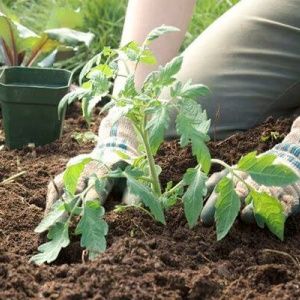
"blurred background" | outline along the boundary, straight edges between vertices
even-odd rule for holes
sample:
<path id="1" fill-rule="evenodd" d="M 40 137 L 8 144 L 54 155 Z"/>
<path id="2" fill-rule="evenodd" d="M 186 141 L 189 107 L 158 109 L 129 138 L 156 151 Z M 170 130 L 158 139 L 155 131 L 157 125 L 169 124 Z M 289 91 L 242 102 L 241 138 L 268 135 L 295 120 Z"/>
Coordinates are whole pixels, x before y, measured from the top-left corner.
<path id="1" fill-rule="evenodd" d="M 78 30 L 91 32 L 96 36 L 88 49 L 81 45 L 76 55 L 59 61 L 55 63 L 54 67 L 64 68 L 72 71 L 76 69 L 79 71 L 86 61 L 94 55 L 102 50 L 104 46 L 117 47 L 120 41 L 127 3 L 127 0 L 2 0 L 1 2 L 11 10 L 14 14 L 18 16 L 20 23 L 38 32 L 48 26 L 49 15 L 59 12 L 59 8 L 70 8 L 70 12 L 75 11 L 78 13 L 69 13 L 60 18 L 63 20 L 62 27 L 68 27 L 75 22 Z M 219 16 L 240 0 L 198 0 L 194 15 L 181 50 L 182 51 L 208 26 Z"/>

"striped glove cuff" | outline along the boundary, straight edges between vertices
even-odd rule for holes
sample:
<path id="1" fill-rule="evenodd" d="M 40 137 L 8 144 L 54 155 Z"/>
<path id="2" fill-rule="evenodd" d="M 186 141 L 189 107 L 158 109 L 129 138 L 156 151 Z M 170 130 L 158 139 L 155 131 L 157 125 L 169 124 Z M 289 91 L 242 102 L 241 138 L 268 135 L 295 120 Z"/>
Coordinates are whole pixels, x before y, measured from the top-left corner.
<path id="1" fill-rule="evenodd" d="M 114 163 L 122 159 L 116 154 L 116 151 L 120 151 L 128 155 L 132 158 L 136 157 L 138 154 L 137 150 L 138 146 L 137 136 L 133 127 L 130 120 L 125 117 L 121 117 L 118 121 L 115 121 L 116 109 L 112 109 L 106 117 L 102 121 L 99 128 L 98 137 L 98 142 L 95 148 L 92 153 L 93 157 L 97 158 L 101 158 L 105 163 L 109 164 L 110 162 Z"/>

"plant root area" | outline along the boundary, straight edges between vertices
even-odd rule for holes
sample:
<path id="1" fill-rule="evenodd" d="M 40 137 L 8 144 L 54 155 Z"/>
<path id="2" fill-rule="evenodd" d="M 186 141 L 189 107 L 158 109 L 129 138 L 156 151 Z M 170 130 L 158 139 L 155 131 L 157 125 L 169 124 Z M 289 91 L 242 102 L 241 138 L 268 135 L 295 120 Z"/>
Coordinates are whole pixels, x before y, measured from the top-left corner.
<path id="1" fill-rule="evenodd" d="M 106 203 L 107 219 L 109 224 L 108 249 L 93 262 L 86 261 L 76 238 L 63 252 L 55 263 L 48 265 L 36 266 L 28 262 L 30 257 L 35 254 L 42 238 L 33 232 L 43 216 L 47 186 L 50 179 L 63 170 L 69 158 L 80 153 L 88 153 L 93 147 L 92 141 L 81 145 L 71 137 L 74 131 L 88 131 L 78 108 L 74 107 L 68 112 L 64 127 L 64 134 L 61 140 L 45 146 L 32 149 L 14 150 L 0 149 L 0 182 L 22 171 L 26 171 L 25 175 L 16 178 L 11 182 L 0 185 L 0 299 L 62 299 L 66 300 L 95 299 L 134 299 L 138 300 L 149 299 L 300 299 L 300 238 L 299 217 L 290 218 L 286 223 L 285 241 L 281 242 L 267 230 L 260 229 L 256 226 L 244 224 L 237 220 L 228 236 L 218 243 L 214 227 L 205 227 L 200 224 L 190 231 L 180 205 L 167 212 L 167 227 L 156 223 L 146 214 L 140 211 L 130 209 L 120 214 L 114 213 L 113 208 L 118 202 L 116 196 Z M 261 125 L 244 133 L 238 133 L 223 141 L 210 142 L 210 147 L 213 157 L 220 158 L 231 164 L 236 162 L 242 154 L 255 150 L 263 152 L 282 140 L 289 130 L 294 118 L 274 120 L 270 118 Z M 171 141 L 164 144 L 159 153 L 157 160 L 164 170 L 161 179 L 164 184 L 169 180 L 178 181 L 186 169 L 195 164 L 189 148 L 180 149 L 177 141 Z M 92 127 L 95 133 L 99 124 L 95 122 Z"/>

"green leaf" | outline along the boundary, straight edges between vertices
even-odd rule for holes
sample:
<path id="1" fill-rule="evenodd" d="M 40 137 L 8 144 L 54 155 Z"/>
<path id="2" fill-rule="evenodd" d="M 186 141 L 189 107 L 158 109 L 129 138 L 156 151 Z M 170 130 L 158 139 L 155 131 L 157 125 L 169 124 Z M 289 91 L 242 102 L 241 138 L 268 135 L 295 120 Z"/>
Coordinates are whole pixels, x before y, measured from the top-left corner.
<path id="1" fill-rule="evenodd" d="M 44 217 L 34 231 L 37 233 L 41 233 L 47 230 L 61 219 L 66 211 L 65 208 L 65 203 L 61 200 L 59 200 L 55 202 L 51 208 L 50 212 Z"/>
<path id="2" fill-rule="evenodd" d="M 73 47 L 78 45 L 83 44 L 87 47 L 89 47 L 95 35 L 89 32 L 85 33 L 85 32 L 78 31 L 68 28 L 56 28 L 54 29 L 49 29 L 44 31 L 44 32 L 48 37 L 48 38 L 52 40 L 57 41 L 61 44 L 64 45 L 72 46 Z"/>
<path id="3" fill-rule="evenodd" d="M 1 12 L 0 13 L 0 30 L 1 46 L 4 56 L 5 63 L 8 65 L 18 65 L 22 63 L 19 59 L 18 55 L 24 51 L 31 49 L 34 45 L 40 38 L 37 34 L 20 24 Z"/>
<path id="4" fill-rule="evenodd" d="M 136 62 L 141 62 L 147 64 L 156 64 L 157 62 L 155 57 L 153 53 L 150 49 L 146 48 L 140 47 L 137 42 L 133 41 L 131 42 L 128 43 L 128 44 L 121 48 L 121 50 L 125 53 L 129 60 Z"/>
<path id="5" fill-rule="evenodd" d="M 222 239 L 226 236 L 233 224 L 240 210 L 241 203 L 239 198 L 234 189 L 234 185 L 231 179 L 224 177 L 218 184 L 216 190 L 218 197 L 215 206 L 216 209 L 215 214 L 215 218 L 217 230 L 217 239 L 218 241 Z"/>
<path id="6" fill-rule="evenodd" d="M 276 158 L 276 155 L 272 154 L 266 154 L 259 157 L 257 157 L 257 152 L 255 151 L 249 153 L 241 158 L 238 163 L 237 167 L 241 170 L 246 171 L 246 172 L 253 169 L 260 169 L 264 167 L 272 164 Z"/>
<path id="7" fill-rule="evenodd" d="M 174 32 L 176 32 L 181 31 L 177 28 L 172 26 L 161 25 L 163 26 L 158 27 L 154 29 L 147 35 L 146 39 L 146 43 L 148 44 L 154 40 L 167 33 Z"/>
<path id="8" fill-rule="evenodd" d="M 100 204 L 98 200 L 93 201 L 87 201 L 84 203 L 83 214 L 76 228 L 75 233 L 77 234 L 81 234 L 81 246 L 86 248 L 89 253 L 89 258 L 92 260 L 96 258 L 96 256 L 105 251 L 107 246 L 105 237 L 108 232 L 108 227 L 107 223 L 103 219 L 104 212 L 104 208 Z"/>
<path id="9" fill-rule="evenodd" d="M 88 73 L 90 73 L 94 71 L 98 71 L 102 73 L 106 78 L 112 78 L 114 75 L 114 71 L 109 65 L 105 64 L 101 64 L 97 66 L 91 69 L 92 70 Z M 89 78 L 89 74 L 87 77 Z"/>
<path id="10" fill-rule="evenodd" d="M 196 156 L 198 164 L 200 164 L 202 168 L 203 171 L 208 174 L 210 170 L 211 164 L 211 155 L 209 150 L 205 143 L 199 138 L 195 137 L 193 137 L 192 140 L 192 154 Z"/>
<path id="11" fill-rule="evenodd" d="M 249 173 L 253 180 L 260 184 L 268 186 L 284 186 L 289 185 L 299 180 L 299 178 L 294 172 L 294 171 L 287 166 L 282 164 L 273 164 L 273 163 L 277 156 L 273 154 L 265 154 L 258 157 L 256 156 L 256 152 L 252 152 L 245 156 L 240 159 L 237 166 L 239 170 Z"/>
<path id="12" fill-rule="evenodd" d="M 66 224 L 60 223 L 56 223 L 55 225 L 51 227 L 47 236 L 50 241 L 43 244 L 38 247 L 39 253 L 30 258 L 30 262 L 34 262 L 35 264 L 40 265 L 44 263 L 45 262 L 50 263 L 54 261 L 58 256 L 61 249 L 69 245 L 70 241 L 69 238 L 68 229 L 68 225 Z"/>
<path id="13" fill-rule="evenodd" d="M 188 187 L 183 197 L 184 209 L 187 220 L 190 227 L 191 228 L 197 224 L 199 217 L 203 207 L 203 199 L 207 192 L 207 187 L 206 189 L 205 183 L 208 177 L 203 173 L 199 167 L 197 168 L 192 168 L 188 169 L 183 178 L 184 183 L 189 186 Z"/>
<path id="14" fill-rule="evenodd" d="M 157 63 L 157 62 L 156 58 L 154 54 L 151 50 L 147 49 L 143 50 L 140 56 L 139 62 L 140 61 L 142 63 L 150 65 L 153 65 Z"/>
<path id="15" fill-rule="evenodd" d="M 146 90 L 150 86 L 158 86 L 162 87 L 171 85 L 175 80 L 174 76 L 178 73 L 181 68 L 183 60 L 183 56 L 177 56 L 164 66 L 158 68 L 160 69 L 149 74 L 144 83 L 144 85 L 143 89 Z"/>
<path id="16" fill-rule="evenodd" d="M 207 86 L 201 84 L 197 84 L 191 85 L 190 82 L 187 82 L 183 87 L 182 91 L 181 92 L 181 97 L 183 98 L 196 99 L 199 97 L 207 95 L 209 92 L 209 90 Z"/>
<path id="17" fill-rule="evenodd" d="M 70 194 L 74 194 L 76 191 L 77 183 L 87 163 L 88 163 L 93 159 L 89 158 L 86 158 L 79 162 L 80 163 L 73 164 L 67 167 L 64 173 L 63 178 L 64 184 L 66 188 Z"/>
<path id="18" fill-rule="evenodd" d="M 190 143 L 192 143 L 192 147 L 193 155 L 196 155 L 198 163 L 202 165 L 203 170 L 208 174 L 211 164 L 211 158 L 209 150 L 205 143 L 209 140 L 209 136 L 207 135 L 210 125 L 210 120 L 207 119 L 206 111 L 203 111 L 200 104 L 190 99 L 185 99 L 179 102 L 179 107 L 180 111 L 176 118 L 176 128 L 177 132 L 180 136 L 180 143 L 182 147 L 186 146 Z"/>
<path id="19" fill-rule="evenodd" d="M 210 126 L 210 120 L 207 119 L 206 111 L 202 109 L 201 105 L 195 101 L 190 99 L 186 99 L 179 103 L 179 113 L 176 119 L 176 128 L 178 133 L 181 136 L 180 141 L 182 147 L 186 146 L 193 139 L 199 138 L 205 142 L 209 140 L 209 138 L 207 134 Z"/>
<path id="20" fill-rule="evenodd" d="M 129 192 L 139 197 L 142 202 L 149 208 L 152 214 L 155 218 L 157 220 L 163 224 L 166 224 L 163 209 L 161 203 L 160 203 L 158 198 L 149 188 L 138 181 L 126 172 L 124 172 L 125 175 L 127 179 L 127 183 L 129 190 Z"/>
<path id="21" fill-rule="evenodd" d="M 79 76 L 79 84 L 82 85 L 83 78 L 89 73 L 92 68 L 95 64 L 100 64 L 101 59 L 102 57 L 102 53 L 96 54 L 93 58 L 88 61 L 82 69 Z"/>
<path id="22" fill-rule="evenodd" d="M 120 92 L 119 95 L 121 97 L 129 98 L 131 97 L 135 97 L 137 94 L 136 87 L 135 89 L 134 75 L 129 75 L 126 80 L 124 87 Z"/>
<path id="23" fill-rule="evenodd" d="M 84 24 L 84 18 L 82 12 L 79 10 L 74 10 L 70 7 L 59 7 L 53 6 L 53 8 L 48 19 L 46 27 L 47 29 L 54 28 L 81 28 Z"/>
<path id="24" fill-rule="evenodd" d="M 125 53 L 129 60 L 133 61 L 137 61 L 139 58 L 141 50 L 141 48 L 136 41 L 132 41 L 128 43 L 128 44 L 121 48 L 121 50 Z"/>
<path id="25" fill-rule="evenodd" d="M 82 99 L 82 98 L 90 93 L 90 90 L 83 88 L 76 88 L 75 90 L 70 92 L 63 97 L 59 103 L 58 108 L 58 113 L 59 119 L 61 119 L 66 108 L 68 104 L 70 104 L 76 100 L 78 99 Z"/>
<path id="26" fill-rule="evenodd" d="M 200 84 L 191 84 L 192 80 L 188 80 L 182 87 L 182 82 L 177 82 L 175 86 L 171 88 L 171 96 L 174 98 L 179 97 L 187 99 L 197 100 L 199 97 L 207 95 L 209 92 L 209 90 L 207 86 Z"/>
<path id="27" fill-rule="evenodd" d="M 151 119 L 148 121 L 146 129 L 148 132 L 149 137 L 149 141 L 151 148 L 152 154 L 156 154 L 157 151 L 164 139 L 165 130 L 168 128 L 170 120 L 168 109 L 169 108 L 165 105 L 155 107 L 152 111 L 151 109 Z"/>
<path id="28" fill-rule="evenodd" d="M 267 225 L 268 229 L 281 240 L 285 239 L 284 238 L 284 227 L 286 219 L 283 208 L 281 202 L 277 199 L 265 193 L 260 193 L 255 191 L 251 191 L 251 195 L 253 203 L 253 207 L 255 216 L 260 220 L 260 223 L 263 222 Z"/>

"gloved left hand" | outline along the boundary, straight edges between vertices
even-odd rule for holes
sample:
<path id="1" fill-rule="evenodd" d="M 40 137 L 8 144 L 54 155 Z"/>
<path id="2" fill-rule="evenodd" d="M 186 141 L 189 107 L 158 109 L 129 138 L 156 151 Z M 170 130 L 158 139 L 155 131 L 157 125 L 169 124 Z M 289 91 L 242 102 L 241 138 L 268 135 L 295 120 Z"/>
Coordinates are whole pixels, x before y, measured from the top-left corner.
<path id="1" fill-rule="evenodd" d="M 300 116 L 294 122 L 292 126 L 291 131 L 282 142 L 266 153 L 278 155 L 274 163 L 284 164 L 291 168 L 300 177 Z M 260 192 L 264 192 L 280 200 L 283 206 L 286 217 L 300 212 L 299 198 L 300 196 L 300 182 L 298 181 L 294 184 L 283 187 L 269 187 L 261 185 L 252 180 L 250 176 L 243 172 L 239 172 L 239 176 L 250 186 Z M 211 226 L 214 222 L 215 206 L 218 196 L 214 188 L 223 177 L 227 175 L 227 171 L 223 171 L 214 174 L 210 177 L 207 183 L 208 192 L 212 192 L 203 209 L 201 215 L 201 219 L 204 225 Z M 240 214 L 242 221 L 249 223 L 255 223 L 255 218 L 253 212 L 253 208 L 252 203 L 244 207 Z M 235 191 L 242 201 L 245 200 L 249 192 L 245 184 L 240 181 L 234 180 L 235 187 Z"/>

